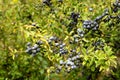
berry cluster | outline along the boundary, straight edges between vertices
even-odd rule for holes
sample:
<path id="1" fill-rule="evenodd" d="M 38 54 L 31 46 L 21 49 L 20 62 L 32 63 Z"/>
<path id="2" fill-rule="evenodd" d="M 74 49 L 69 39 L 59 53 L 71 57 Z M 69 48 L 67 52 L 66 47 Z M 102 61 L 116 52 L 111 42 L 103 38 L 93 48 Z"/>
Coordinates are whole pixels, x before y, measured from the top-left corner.
<path id="1" fill-rule="evenodd" d="M 49 44 L 51 49 L 52 49 L 53 53 L 59 54 L 62 55 L 66 54 L 70 52 L 70 54 L 68 58 L 64 60 L 60 60 L 59 64 L 61 65 L 57 66 L 57 68 L 56 72 L 59 73 L 62 69 L 63 68 L 68 72 L 69 72 L 74 69 L 79 68 L 81 66 L 81 62 L 80 53 L 75 50 L 68 51 L 70 50 L 66 49 L 66 44 L 62 41 L 56 37 L 54 36 L 52 36 L 47 40 Z M 84 19 L 83 24 L 82 26 L 84 30 L 92 30 L 97 32 L 98 31 L 100 22 L 105 21 L 103 22 L 108 22 L 112 19 L 116 19 L 116 17 L 119 21 L 117 22 L 120 22 L 120 15 L 114 17 L 114 16 L 109 15 L 109 13 L 108 9 L 105 9 L 104 13 L 100 16 L 97 17 L 93 20 L 85 20 Z M 69 25 L 68 26 L 68 32 L 72 31 L 74 27 L 75 28 L 77 29 L 74 29 L 77 31 L 75 31 L 76 33 L 71 36 L 74 38 L 73 44 L 74 43 L 78 43 L 81 37 L 82 38 L 83 38 L 86 32 L 80 29 L 81 28 L 76 28 L 77 27 L 76 26 L 78 22 L 78 18 L 80 17 L 78 13 L 72 12 L 70 17 L 71 19 L 71 21 Z M 37 43 L 33 45 L 35 46 L 31 46 L 31 43 L 27 43 L 27 48 L 26 52 L 30 54 L 34 55 L 38 52 L 40 51 L 40 46 L 42 43 L 42 41 L 37 41 L 39 42 L 35 42 Z M 104 45 L 104 43 L 100 40 L 98 40 L 92 43 L 94 44 L 92 44 L 95 48 L 95 50 L 99 50 L 103 49 Z M 117 0 L 116 3 L 112 4 L 114 5 L 114 9 L 116 9 L 120 8 L 120 2 Z M 44 3 L 49 6 L 51 5 L 51 1 L 50 3 L 51 0 L 43 0 L 43 4 Z M 90 8 L 90 12 L 91 11 L 94 9 Z M 36 26 L 36 24 L 31 24 L 34 26 Z M 59 2 L 61 1 L 63 0 L 59 0 Z M 113 10 L 114 12 L 117 10 Z M 85 46 L 86 48 L 86 44 L 84 44 Z M 103 17 L 108 16 L 105 18 Z M 88 44 L 87 46 L 89 46 Z"/>
<path id="2" fill-rule="evenodd" d="M 110 13 L 109 12 L 108 9 L 105 9 L 104 13 L 100 16 L 96 17 L 95 20 L 87 20 L 83 21 L 83 28 L 90 30 L 91 30 L 91 29 L 95 31 L 98 30 L 100 21 L 106 16 Z M 109 18 L 108 17 L 108 19 L 109 19 Z"/>
<path id="3" fill-rule="evenodd" d="M 25 52 L 34 56 L 35 55 L 39 52 L 40 52 L 40 46 L 42 43 L 42 41 L 37 41 L 35 45 L 34 43 L 33 47 L 29 41 L 27 44 L 27 48 Z"/>
<path id="4" fill-rule="evenodd" d="M 117 2 L 113 3 L 113 9 L 112 7 L 113 11 L 114 12 L 116 12 L 114 13 L 118 12 L 118 10 L 120 7 L 120 1 L 118 0 L 115 1 Z"/>
<path id="5" fill-rule="evenodd" d="M 60 55 L 62 55 L 68 53 L 67 49 L 64 47 L 66 46 L 64 42 L 63 44 L 62 41 L 60 41 L 57 37 L 53 36 L 51 36 L 48 40 L 48 44 L 49 42 L 50 46 L 54 53 L 60 53 Z"/>
<path id="6" fill-rule="evenodd" d="M 79 13 L 72 12 L 71 15 L 71 19 L 74 20 L 72 21 L 77 23 L 78 21 L 79 16 L 80 17 Z"/>
<path id="7" fill-rule="evenodd" d="M 95 21 L 87 20 L 83 22 L 83 28 L 87 29 L 91 30 L 90 29 L 94 30 L 98 30 L 99 26 L 97 22 Z"/>
<path id="8" fill-rule="evenodd" d="M 70 17 L 72 20 L 68 26 L 68 32 L 69 32 L 76 26 L 78 22 L 78 18 L 80 17 L 79 13 L 72 12 Z"/>
<path id="9" fill-rule="evenodd" d="M 58 66 L 56 71 L 57 73 L 61 71 L 63 67 L 65 71 L 69 73 L 71 70 L 75 69 L 80 67 L 81 65 L 80 53 L 78 52 L 77 54 L 76 50 L 71 50 L 71 53 L 67 59 L 68 60 L 62 61 L 64 60 L 60 60 L 59 63 L 61 65 Z"/>
<path id="10" fill-rule="evenodd" d="M 59 51 L 60 55 L 62 55 L 68 53 L 67 49 L 65 49 L 65 43 L 63 43 L 59 45 Z"/>

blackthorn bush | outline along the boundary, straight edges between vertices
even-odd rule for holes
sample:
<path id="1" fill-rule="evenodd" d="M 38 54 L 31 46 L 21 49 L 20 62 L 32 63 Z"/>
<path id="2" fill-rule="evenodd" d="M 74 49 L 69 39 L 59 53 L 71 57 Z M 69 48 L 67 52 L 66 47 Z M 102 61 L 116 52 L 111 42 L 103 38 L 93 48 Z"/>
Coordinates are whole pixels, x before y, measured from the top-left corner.
<path id="1" fill-rule="evenodd" d="M 82 1 L 77 0 L 73 1 L 74 0 L 40 0 L 42 1 L 36 0 L 11 0 L 1 0 L 0 3 L 1 4 L 0 11 L 0 59 L 1 57 L 0 66 L 0 79 L 3 80 L 60 80 L 58 79 L 65 80 L 102 80 L 106 79 L 111 80 L 119 80 L 120 76 L 119 75 L 120 62 L 119 64 L 120 46 L 120 10 L 120 1 L 118 0 L 105 1 L 101 0 L 96 1 L 94 0 L 93 1 L 81 0 Z"/>

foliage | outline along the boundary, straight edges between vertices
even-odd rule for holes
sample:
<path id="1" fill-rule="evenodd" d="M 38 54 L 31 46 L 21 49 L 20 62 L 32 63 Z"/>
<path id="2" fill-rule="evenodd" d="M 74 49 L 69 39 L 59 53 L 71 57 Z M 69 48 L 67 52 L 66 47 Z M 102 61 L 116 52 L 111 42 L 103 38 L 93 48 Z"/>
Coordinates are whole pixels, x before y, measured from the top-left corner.
<path id="1" fill-rule="evenodd" d="M 89 0 L 40 0 L 42 1 L 36 0 L 1 0 L 0 3 L 1 4 L 0 9 L 0 59 L 1 57 L 0 66 L 0 79 L 3 80 L 80 80 L 110 80 L 108 79 L 116 80 L 120 78 L 118 69 L 120 68 L 119 58 L 120 52 L 120 23 L 120 0 L 113 1 L 115 0 L 108 1 L 98 0 L 99 1 L 93 0 L 91 1 Z"/>

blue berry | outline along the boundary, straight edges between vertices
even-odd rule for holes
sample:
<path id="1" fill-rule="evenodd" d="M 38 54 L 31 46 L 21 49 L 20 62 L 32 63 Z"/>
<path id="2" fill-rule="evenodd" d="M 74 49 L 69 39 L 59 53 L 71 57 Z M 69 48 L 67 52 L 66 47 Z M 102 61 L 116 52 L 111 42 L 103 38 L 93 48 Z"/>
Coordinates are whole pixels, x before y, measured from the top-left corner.
<path id="1" fill-rule="evenodd" d="M 32 52 L 32 48 L 26 48 L 28 49 L 24 52 L 31 54 Z"/>
<path id="2" fill-rule="evenodd" d="M 44 43 L 40 40 L 35 43 L 39 45 L 43 44 Z"/>
<path id="3" fill-rule="evenodd" d="M 40 48 L 36 48 L 38 49 L 35 51 L 39 52 L 40 50 Z"/>
<path id="4" fill-rule="evenodd" d="M 78 28 L 77 31 L 78 35 L 81 37 L 85 36 L 84 35 L 84 31 L 82 31 L 82 30 Z"/>
<path id="5" fill-rule="evenodd" d="M 64 43 L 60 45 L 60 48 L 63 48 L 65 45 L 65 43 Z"/>
<path id="6" fill-rule="evenodd" d="M 32 50 L 32 54 L 36 54 L 38 52 L 36 50 Z"/>
<path id="7" fill-rule="evenodd" d="M 60 60 L 60 65 L 63 65 L 64 64 L 63 60 Z"/>
<path id="8" fill-rule="evenodd" d="M 32 48 L 33 49 L 37 49 L 39 47 L 36 43 Z"/>
<path id="9" fill-rule="evenodd" d="M 78 67 L 74 65 L 70 67 L 72 68 L 70 69 L 74 69 Z"/>
<path id="10" fill-rule="evenodd" d="M 31 42 L 28 42 L 26 46 L 31 46 Z"/>
<path id="11" fill-rule="evenodd" d="M 94 9 L 90 7 L 89 10 L 90 11 L 92 12 L 93 10 Z"/>

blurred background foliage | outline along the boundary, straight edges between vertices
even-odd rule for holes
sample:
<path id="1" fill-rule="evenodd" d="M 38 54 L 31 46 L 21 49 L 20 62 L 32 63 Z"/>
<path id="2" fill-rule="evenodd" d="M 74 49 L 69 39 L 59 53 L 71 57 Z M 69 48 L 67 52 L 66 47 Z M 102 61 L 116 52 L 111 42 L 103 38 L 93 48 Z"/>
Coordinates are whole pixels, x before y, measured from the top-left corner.
<path id="1" fill-rule="evenodd" d="M 97 34 L 97 33 L 93 31 L 88 31 L 90 32 L 86 33 L 84 38 L 80 38 L 79 43 L 78 43 L 71 45 L 69 41 L 74 39 L 72 34 L 73 34 L 75 30 L 79 28 L 84 31 L 84 28 L 82 27 L 84 19 L 85 20 L 94 20 L 96 17 L 101 15 L 107 7 L 109 10 L 109 14 L 115 16 L 120 14 L 120 11 L 116 12 L 118 13 L 113 13 L 112 9 L 114 1 L 116 0 L 63 0 L 61 3 L 60 0 L 51 0 L 52 5 L 48 6 L 44 4 L 42 0 L 0 0 L 0 79 L 3 80 L 96 80 L 119 80 L 120 78 L 120 70 L 119 72 L 120 64 L 119 62 L 120 60 L 120 25 L 119 21 L 115 19 L 116 20 L 113 19 L 108 22 L 101 22 L 99 25 L 99 29 L 101 32 L 101 34 Z M 65 60 L 69 57 L 70 52 L 64 56 L 60 56 L 59 54 L 54 54 L 53 50 L 48 42 L 48 38 L 52 37 L 50 36 L 57 36 L 60 40 L 66 44 L 66 48 L 69 50 L 75 48 L 77 52 L 81 52 L 80 56 L 82 60 L 81 67 L 71 71 L 70 73 L 67 73 L 63 70 L 58 74 L 53 71 L 56 69 L 55 65 L 58 64 L 61 59 Z M 33 56 L 28 54 L 25 52 L 27 43 L 31 41 L 32 45 L 36 43 L 39 39 L 40 40 L 44 43 L 43 44 L 40 51 L 37 55 Z M 67 31 L 69 23 L 72 21 L 70 17 L 72 12 L 78 13 L 80 14 L 80 18 L 78 18 L 78 22 L 75 28 L 70 32 Z M 95 47 L 91 44 L 100 39 L 104 44 L 103 50 L 99 50 L 95 51 L 94 49 Z M 57 47 L 53 47 L 53 49 L 55 48 Z"/>

